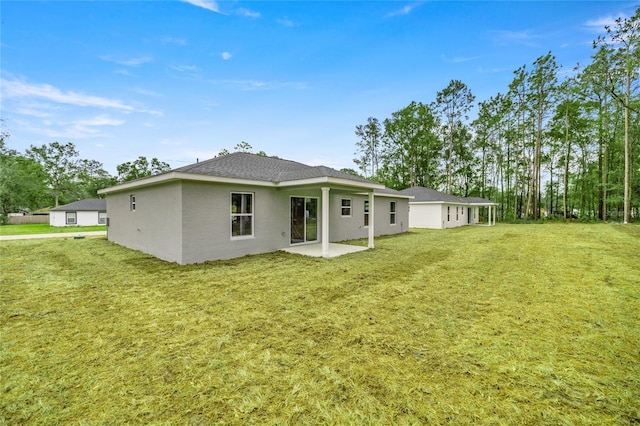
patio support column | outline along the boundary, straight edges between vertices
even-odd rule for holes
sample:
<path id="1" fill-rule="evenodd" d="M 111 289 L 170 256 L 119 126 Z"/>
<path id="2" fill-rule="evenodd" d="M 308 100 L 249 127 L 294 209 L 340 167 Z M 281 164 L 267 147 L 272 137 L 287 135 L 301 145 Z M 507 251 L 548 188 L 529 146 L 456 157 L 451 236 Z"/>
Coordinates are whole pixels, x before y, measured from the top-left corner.
<path id="1" fill-rule="evenodd" d="M 375 223 L 375 219 L 374 214 L 375 210 L 374 199 L 374 192 L 372 191 L 368 194 L 369 198 L 369 209 L 368 244 L 368 248 L 374 248 Z"/>
<path id="2" fill-rule="evenodd" d="M 329 255 L 329 193 L 330 187 L 321 187 L 322 195 L 322 256 L 325 257 Z"/>

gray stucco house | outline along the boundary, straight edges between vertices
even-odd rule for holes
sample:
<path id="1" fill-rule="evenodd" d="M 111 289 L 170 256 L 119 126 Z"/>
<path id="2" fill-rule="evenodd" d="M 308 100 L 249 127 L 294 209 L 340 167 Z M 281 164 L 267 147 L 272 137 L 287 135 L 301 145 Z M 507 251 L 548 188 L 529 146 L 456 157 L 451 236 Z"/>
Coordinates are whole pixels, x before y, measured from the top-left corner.
<path id="1" fill-rule="evenodd" d="M 429 188 L 416 186 L 399 191 L 404 195 L 413 196 L 409 203 L 410 207 L 409 221 L 412 228 L 422 228 L 441 229 L 480 224 L 481 212 L 486 211 L 486 225 L 495 225 L 497 203 L 483 198 L 475 197 L 458 197 Z"/>
<path id="2" fill-rule="evenodd" d="M 374 236 L 399 233 L 408 230 L 410 197 L 371 181 L 323 166 L 310 166 L 292 161 L 245 153 L 234 153 L 183 167 L 161 174 L 125 183 L 98 191 L 107 196 L 108 239 L 121 245 L 148 253 L 165 260 L 185 264 L 270 252 L 306 244 L 320 244 L 324 255 L 329 255 L 329 242 L 368 238 L 370 248 L 374 246 Z"/>

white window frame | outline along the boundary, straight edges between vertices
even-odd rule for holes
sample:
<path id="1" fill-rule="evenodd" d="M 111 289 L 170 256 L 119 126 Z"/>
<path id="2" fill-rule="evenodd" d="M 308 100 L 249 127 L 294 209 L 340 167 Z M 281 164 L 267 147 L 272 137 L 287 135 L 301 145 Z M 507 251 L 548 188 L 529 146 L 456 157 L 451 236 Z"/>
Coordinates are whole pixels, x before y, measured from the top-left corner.
<path id="1" fill-rule="evenodd" d="M 447 222 L 450 222 L 450 206 L 447 206 Z"/>
<path id="2" fill-rule="evenodd" d="M 236 192 L 230 192 L 229 204 L 230 208 L 230 236 L 231 240 L 251 239 L 254 238 L 255 232 L 255 219 L 254 215 L 255 207 L 255 192 L 246 192 L 238 191 Z M 234 213 L 232 209 L 233 209 L 233 195 L 251 195 L 251 213 Z M 251 217 L 251 234 L 247 235 L 233 235 L 233 223 L 234 217 Z"/>
<path id="3" fill-rule="evenodd" d="M 131 194 L 130 197 L 130 210 L 131 212 L 135 212 L 136 210 L 136 196 L 135 194 Z"/>
<path id="4" fill-rule="evenodd" d="M 105 212 L 98 212 L 98 223 L 99 225 L 103 225 L 106 224 L 107 220 L 107 213 Z"/>
<path id="5" fill-rule="evenodd" d="M 368 228 L 369 226 L 369 219 L 370 217 L 369 212 L 370 208 L 369 204 L 369 200 L 364 200 L 364 215 L 363 224 L 365 228 Z"/>
<path id="6" fill-rule="evenodd" d="M 352 215 L 352 207 L 353 203 L 351 198 L 341 198 L 341 217 L 345 218 L 347 217 L 351 217 Z M 345 210 L 348 210 L 348 214 L 344 214 Z M 345 201 L 347 201 L 349 205 L 345 205 Z"/>
<path id="7" fill-rule="evenodd" d="M 390 221 L 390 225 L 394 226 L 397 222 L 397 202 L 395 201 L 390 201 L 390 217 L 389 215 Z"/>
<path id="8" fill-rule="evenodd" d="M 65 224 L 68 225 L 77 225 L 77 212 L 65 212 Z M 73 215 L 73 221 L 70 222 L 69 219 L 69 215 Z"/>
<path id="9" fill-rule="evenodd" d="M 456 221 L 460 220 L 459 219 L 459 206 L 456 206 Z"/>

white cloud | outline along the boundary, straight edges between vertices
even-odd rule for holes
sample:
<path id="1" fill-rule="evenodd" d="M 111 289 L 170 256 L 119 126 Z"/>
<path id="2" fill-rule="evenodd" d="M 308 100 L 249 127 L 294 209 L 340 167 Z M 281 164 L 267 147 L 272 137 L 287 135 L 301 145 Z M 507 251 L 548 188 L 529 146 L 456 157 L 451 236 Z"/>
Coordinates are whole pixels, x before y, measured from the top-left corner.
<path id="1" fill-rule="evenodd" d="M 178 38 L 167 36 L 166 36 L 161 38 L 162 42 L 166 43 L 173 44 L 180 46 L 184 46 L 188 44 L 186 40 L 182 38 Z"/>
<path id="2" fill-rule="evenodd" d="M 105 61 L 115 63 L 119 65 L 131 67 L 138 67 L 143 64 L 151 62 L 153 58 L 149 56 L 143 56 L 128 58 L 115 58 L 111 56 L 107 55 L 102 55 L 98 57 Z"/>
<path id="3" fill-rule="evenodd" d="M 216 1 L 210 0 L 180 0 L 183 2 L 191 4 L 195 6 L 199 7 L 218 13 L 222 13 L 220 10 L 218 5 Z"/>
<path id="4" fill-rule="evenodd" d="M 40 98 L 59 103 L 85 107 L 89 107 L 110 108 L 128 112 L 135 111 L 133 107 L 124 103 L 119 100 L 106 98 L 69 91 L 64 92 L 53 86 L 46 84 L 30 84 L 23 81 L 0 79 L 3 95 L 8 98 Z"/>
<path id="5" fill-rule="evenodd" d="M 176 71 L 183 72 L 190 72 L 192 73 L 199 70 L 200 69 L 196 66 L 192 65 L 172 65 L 171 68 Z"/>
<path id="6" fill-rule="evenodd" d="M 411 4 L 405 5 L 405 6 L 398 10 L 393 11 L 387 14 L 386 17 L 390 17 L 406 15 L 410 14 L 413 10 L 420 6 L 423 3 L 413 3 Z"/>
<path id="7" fill-rule="evenodd" d="M 489 33 L 493 35 L 494 42 L 501 45 L 516 45 L 535 46 L 534 40 L 538 39 L 541 37 L 533 33 L 529 30 L 516 31 L 506 30 L 496 30 Z"/>
<path id="8" fill-rule="evenodd" d="M 117 126 L 121 125 L 125 123 L 125 121 L 118 119 L 113 118 L 106 115 L 100 115 L 90 119 L 80 120 L 76 122 L 76 126 L 84 127 L 101 126 Z"/>
<path id="9" fill-rule="evenodd" d="M 228 52 L 224 51 L 226 52 L 222 52 L 221 56 L 223 60 L 229 60 L 232 56 L 232 54 Z"/>
<path id="10" fill-rule="evenodd" d="M 456 57 L 450 58 L 444 54 L 442 54 L 441 57 L 445 62 L 454 63 L 462 63 L 476 60 L 480 58 L 479 56 L 467 57 Z"/>
<path id="11" fill-rule="evenodd" d="M 297 25 L 292 21 L 286 17 L 282 18 L 280 18 L 276 20 L 277 23 L 286 27 L 293 27 Z"/>
<path id="12" fill-rule="evenodd" d="M 236 13 L 242 16 L 253 18 L 258 18 L 262 15 L 258 12 L 252 11 L 248 9 L 244 8 L 240 8 L 236 10 Z"/>
<path id="13" fill-rule="evenodd" d="M 236 89 L 244 91 L 263 90 L 289 89 L 300 90 L 306 89 L 307 85 L 305 83 L 297 82 L 283 82 L 273 81 L 251 80 L 209 80 L 210 83 L 232 89 Z"/>
<path id="14" fill-rule="evenodd" d="M 593 29 L 599 32 L 604 31 L 606 26 L 614 26 L 616 18 L 611 15 L 606 16 L 598 18 L 592 20 L 588 20 L 584 25 Z"/>

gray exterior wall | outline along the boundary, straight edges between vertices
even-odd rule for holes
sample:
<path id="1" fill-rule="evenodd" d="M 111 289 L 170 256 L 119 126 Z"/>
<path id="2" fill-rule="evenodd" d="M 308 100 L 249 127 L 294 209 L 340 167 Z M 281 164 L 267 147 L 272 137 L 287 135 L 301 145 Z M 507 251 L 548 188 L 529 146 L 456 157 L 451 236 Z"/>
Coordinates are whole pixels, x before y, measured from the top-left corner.
<path id="1" fill-rule="evenodd" d="M 161 259 L 175 262 L 182 263 L 182 220 L 181 203 L 182 185 L 179 181 L 155 186 L 109 194 L 107 198 L 107 213 L 109 224 L 107 231 L 109 240 L 129 248 L 136 249 L 153 255 Z M 130 211 L 130 195 L 136 195 L 136 211 Z"/>
<path id="2" fill-rule="evenodd" d="M 322 240 L 322 193 L 320 188 L 275 189 L 256 186 L 233 185 L 190 181 L 181 181 L 116 193 L 107 195 L 107 209 L 109 220 L 108 239 L 123 246 L 145 252 L 164 260 L 185 264 L 240 257 L 246 255 L 273 252 L 291 245 L 291 196 L 318 198 L 318 243 Z M 368 237 L 368 227 L 364 227 L 364 202 L 369 197 L 345 191 L 330 190 L 330 241 L 335 242 Z M 375 236 L 408 231 L 408 200 L 399 198 L 375 197 Z M 231 192 L 253 193 L 254 236 L 237 239 L 231 237 Z M 352 213 L 350 217 L 341 217 L 341 198 L 350 198 L 352 202 Z M 390 225 L 390 201 L 396 201 L 396 225 Z M 130 195 L 136 195 L 136 212 L 130 211 Z"/>
<path id="3" fill-rule="evenodd" d="M 364 227 L 364 201 L 368 200 L 368 196 L 350 193 L 341 193 L 337 191 L 330 195 L 330 241 L 334 242 L 365 238 L 368 238 L 368 227 Z M 407 231 L 409 226 L 408 220 L 409 208 L 407 199 L 376 196 L 374 202 L 375 207 L 374 216 L 375 236 L 395 234 Z M 352 209 L 350 217 L 343 217 L 341 201 L 344 197 L 352 200 Z M 396 225 L 390 225 L 390 201 L 396 201 Z"/>
<path id="4" fill-rule="evenodd" d="M 289 218 L 288 197 L 278 190 L 261 187 L 215 184 L 195 182 L 184 182 L 182 194 L 182 216 L 183 252 L 182 263 L 196 263 L 214 259 L 227 259 L 252 254 L 272 252 L 289 246 Z M 253 194 L 253 210 L 254 231 L 253 236 L 239 239 L 231 237 L 231 192 L 247 192 Z"/>

